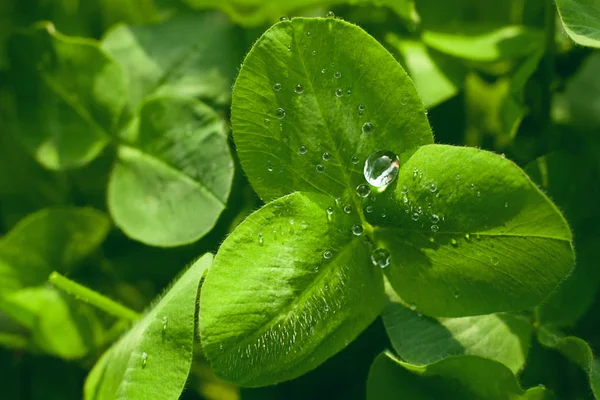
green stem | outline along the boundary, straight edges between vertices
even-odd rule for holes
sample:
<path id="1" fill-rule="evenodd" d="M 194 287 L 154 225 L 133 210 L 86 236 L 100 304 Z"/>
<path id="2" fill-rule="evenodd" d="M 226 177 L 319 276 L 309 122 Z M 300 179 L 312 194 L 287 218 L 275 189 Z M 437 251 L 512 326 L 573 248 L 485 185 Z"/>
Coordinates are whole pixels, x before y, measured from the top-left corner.
<path id="1" fill-rule="evenodd" d="M 67 278 L 56 272 L 52 272 L 49 278 L 50 282 L 65 292 L 78 298 L 85 302 L 94 306 L 116 317 L 129 320 L 134 321 L 140 318 L 140 315 L 136 312 L 98 293 Z"/>
<path id="2" fill-rule="evenodd" d="M 541 64 L 541 75 L 542 95 L 540 101 L 540 113 L 539 117 L 540 127 L 540 134 L 545 135 L 545 140 L 540 141 L 539 148 L 540 155 L 547 153 L 552 146 L 550 142 L 553 140 L 552 127 L 552 117 L 551 113 L 553 90 L 553 82 L 555 69 L 556 53 L 555 43 L 556 27 L 556 7 L 553 0 L 546 0 L 545 21 L 546 38 L 545 47 L 546 52 Z"/>

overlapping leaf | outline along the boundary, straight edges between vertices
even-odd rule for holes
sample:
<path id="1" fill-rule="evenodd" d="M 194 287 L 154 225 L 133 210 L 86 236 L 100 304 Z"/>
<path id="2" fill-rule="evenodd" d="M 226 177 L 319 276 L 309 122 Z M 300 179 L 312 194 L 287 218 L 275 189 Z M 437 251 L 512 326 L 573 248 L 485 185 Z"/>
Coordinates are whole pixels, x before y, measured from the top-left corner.
<path id="1" fill-rule="evenodd" d="M 585 46 L 600 48 L 600 1 L 596 0 L 557 0 L 556 4 L 566 32 L 576 43 Z"/>

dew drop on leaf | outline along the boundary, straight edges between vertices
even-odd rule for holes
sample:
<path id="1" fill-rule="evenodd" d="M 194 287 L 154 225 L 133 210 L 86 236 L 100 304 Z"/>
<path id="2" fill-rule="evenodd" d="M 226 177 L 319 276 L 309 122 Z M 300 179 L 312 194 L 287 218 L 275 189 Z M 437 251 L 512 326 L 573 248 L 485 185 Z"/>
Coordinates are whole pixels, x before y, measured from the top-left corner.
<path id="1" fill-rule="evenodd" d="M 458 247 L 458 241 L 455 239 L 451 239 L 451 245 L 454 247 Z"/>
<path id="2" fill-rule="evenodd" d="M 362 225 L 358 224 L 354 224 L 351 229 L 353 234 L 356 236 L 361 236 L 363 232 L 363 228 Z"/>
<path id="3" fill-rule="evenodd" d="M 416 222 L 416 220 L 417 222 L 419 218 L 419 214 L 417 213 L 413 213 L 411 217 L 412 220 Z"/>
<path id="4" fill-rule="evenodd" d="M 374 265 L 379 267 L 381 268 L 385 268 L 389 265 L 391 256 L 388 250 L 384 248 L 379 248 L 374 250 L 371 254 L 371 260 Z"/>
<path id="5" fill-rule="evenodd" d="M 345 213 L 350 214 L 352 210 L 352 207 L 350 205 L 346 205 L 343 209 Z"/>
<path id="6" fill-rule="evenodd" d="M 335 92 L 336 97 L 341 98 L 343 94 L 343 90 L 340 88 L 338 88 Z"/>
<path id="7" fill-rule="evenodd" d="M 275 114 L 276 117 L 281 120 L 281 119 L 285 118 L 286 114 L 285 110 L 282 108 L 277 108 Z"/>
<path id="8" fill-rule="evenodd" d="M 389 151 L 379 151 L 370 155 L 365 162 L 364 169 L 364 176 L 368 183 L 382 191 L 397 177 L 400 164 L 397 156 L 393 153 Z"/>
<path id="9" fill-rule="evenodd" d="M 273 90 L 278 91 L 280 91 L 282 87 L 283 86 L 279 83 L 275 83 L 273 86 Z"/>
<path id="10" fill-rule="evenodd" d="M 470 234 L 466 233 L 468 234 L 465 234 L 465 239 L 468 241 L 470 241 L 471 237 L 470 239 Z"/>
<path id="11" fill-rule="evenodd" d="M 331 159 L 331 154 L 327 152 L 324 152 L 322 155 L 322 159 L 325 161 L 330 161 Z"/>
<path id="12" fill-rule="evenodd" d="M 436 214 L 432 214 L 430 218 L 430 219 L 433 224 L 437 224 L 439 221 L 439 216 Z"/>
<path id="13" fill-rule="evenodd" d="M 311 32 L 309 31 L 307 31 L 306 34 L 307 37 L 310 37 L 311 36 Z"/>
<path id="14" fill-rule="evenodd" d="M 365 107 L 365 105 L 363 104 L 359 104 L 358 106 L 358 110 L 360 111 L 364 111 Z"/>
<path id="15" fill-rule="evenodd" d="M 323 253 L 323 258 L 326 259 L 330 259 L 332 256 L 332 252 L 328 250 Z"/>
<path id="16" fill-rule="evenodd" d="M 322 173 L 324 170 L 324 166 L 321 164 L 317 164 L 316 166 L 316 170 L 318 173 Z"/>
<path id="17" fill-rule="evenodd" d="M 303 85 L 299 84 L 297 84 L 294 89 L 295 93 L 298 94 L 302 94 L 304 90 Z"/>
<path id="18" fill-rule="evenodd" d="M 455 177 L 456 180 L 460 180 L 460 176 L 458 173 Z"/>
<path id="19" fill-rule="evenodd" d="M 373 206 L 370 206 L 370 205 L 366 207 L 366 212 L 368 213 L 372 213 L 374 211 Z"/>
<path id="20" fill-rule="evenodd" d="M 356 189 L 356 193 L 359 197 L 364 198 L 368 197 L 370 194 L 370 187 L 366 184 L 359 184 Z"/>
<path id="21" fill-rule="evenodd" d="M 286 21 L 289 19 L 287 17 L 283 16 L 278 20 L 282 21 Z"/>
<path id="22" fill-rule="evenodd" d="M 337 80 L 338 79 L 341 77 L 341 73 L 338 71 L 337 70 L 334 74 L 334 76 Z"/>
<path id="23" fill-rule="evenodd" d="M 438 232 L 439 228 L 439 226 L 435 224 L 431 226 L 431 231 L 435 233 Z"/>
<path id="24" fill-rule="evenodd" d="M 326 73 L 326 69 L 324 67 L 321 71 L 322 74 L 325 74 Z"/>
<path id="25" fill-rule="evenodd" d="M 506 208 L 510 207 L 509 206 L 508 202 L 505 202 L 504 207 Z"/>
<path id="26" fill-rule="evenodd" d="M 499 259 L 495 257 L 492 257 L 490 260 L 490 261 L 492 264 L 493 265 L 498 265 L 499 263 Z"/>
<path id="27" fill-rule="evenodd" d="M 374 125 L 370 122 L 365 122 L 362 127 L 362 132 L 365 134 L 369 135 L 373 133 L 374 133 L 375 129 Z"/>
<path id="28" fill-rule="evenodd" d="M 351 159 L 352 164 L 358 164 L 359 160 L 357 156 L 352 156 Z"/>
<path id="29" fill-rule="evenodd" d="M 324 311 L 327 312 L 330 310 L 329 306 L 327 305 L 324 306 Z"/>
<path id="30" fill-rule="evenodd" d="M 332 11 L 328 11 L 326 15 L 327 17 L 331 18 L 335 17 L 335 13 Z"/>
<path id="31" fill-rule="evenodd" d="M 460 294 L 459 290 L 455 290 L 453 293 L 454 298 L 459 298 Z"/>
<path id="32" fill-rule="evenodd" d="M 142 352 L 141 356 L 142 364 L 142 368 L 145 368 L 147 363 L 148 356 L 146 352 Z"/>
<path id="33" fill-rule="evenodd" d="M 260 246 L 262 246 L 264 241 L 263 236 L 263 234 L 262 233 L 258 233 L 258 242 Z"/>
<path id="34" fill-rule="evenodd" d="M 415 304 L 411 304 L 410 303 L 409 308 L 411 311 L 415 311 L 417 308 Z"/>
<path id="35" fill-rule="evenodd" d="M 163 333 L 165 333 L 167 328 L 168 320 L 168 316 L 164 315 L 162 319 Z"/>
<path id="36" fill-rule="evenodd" d="M 303 155 L 307 153 L 307 147 L 303 145 L 300 145 L 298 149 L 298 153 L 301 155 Z"/>
<path id="37" fill-rule="evenodd" d="M 316 56 L 317 52 L 316 54 L 316 50 L 312 50 L 314 51 L 311 51 L 311 55 L 314 56 Z"/>
<path id="38" fill-rule="evenodd" d="M 434 183 L 430 183 L 428 186 L 429 191 L 433 193 L 437 191 L 437 185 Z"/>
<path id="39" fill-rule="evenodd" d="M 328 215 L 332 215 L 334 211 L 334 208 L 331 206 L 330 205 L 327 209 L 327 213 Z"/>
<path id="40" fill-rule="evenodd" d="M 267 125 L 271 124 L 270 123 L 270 119 L 266 118 L 268 119 L 264 119 L 264 123 Z"/>

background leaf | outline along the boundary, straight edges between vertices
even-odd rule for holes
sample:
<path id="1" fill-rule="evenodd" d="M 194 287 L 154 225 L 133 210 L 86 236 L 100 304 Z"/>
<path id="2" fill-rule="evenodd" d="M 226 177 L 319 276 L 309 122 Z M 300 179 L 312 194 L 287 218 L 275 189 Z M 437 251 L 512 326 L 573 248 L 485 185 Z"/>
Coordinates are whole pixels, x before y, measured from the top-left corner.
<path id="1" fill-rule="evenodd" d="M 114 345 L 105 353 L 87 378 L 85 393 L 85 400 L 94 400 L 121 398 L 134 399 L 146 399 L 152 397 L 164 399 L 178 399 L 184 387 L 192 361 L 194 342 L 195 318 L 197 305 L 196 301 L 202 278 L 209 267 L 213 258 L 210 254 L 206 254 L 195 262 L 174 284 L 148 313 L 138 322 Z"/>
<path id="2" fill-rule="evenodd" d="M 557 0 L 556 4 L 566 32 L 576 43 L 585 46 L 600 48 L 600 2 L 597 0 Z"/>
<path id="3" fill-rule="evenodd" d="M 233 164 L 227 143 L 227 137 L 224 125 L 215 112 L 207 106 L 193 99 L 170 97 L 150 99 L 141 106 L 139 117 L 125 134 L 125 142 L 118 148 L 118 160 L 111 174 L 108 189 L 108 205 L 115 222 L 128 236 L 147 244 L 166 247 L 191 243 L 203 236 L 212 228 L 225 206 L 230 190 L 233 174 Z"/>

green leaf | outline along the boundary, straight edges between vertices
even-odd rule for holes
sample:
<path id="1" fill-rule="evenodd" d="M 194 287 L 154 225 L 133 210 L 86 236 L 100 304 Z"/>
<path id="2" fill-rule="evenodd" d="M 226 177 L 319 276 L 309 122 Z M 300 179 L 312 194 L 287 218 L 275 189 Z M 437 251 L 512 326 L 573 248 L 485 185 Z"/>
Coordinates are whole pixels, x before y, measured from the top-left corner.
<path id="1" fill-rule="evenodd" d="M 525 318 L 507 314 L 495 314 L 458 318 L 433 318 L 424 316 L 402 304 L 395 294 L 389 290 L 389 301 L 382 315 L 384 324 L 394 349 L 402 359 L 414 365 L 422 365 L 429 364 L 450 356 L 461 355 L 473 355 L 491 359 L 504 364 L 515 374 L 524 366 L 529 348 L 532 330 L 531 322 Z"/>
<path id="2" fill-rule="evenodd" d="M 420 100 L 410 79 L 394 58 L 374 39 L 358 27 L 339 20 L 318 18 L 314 19 L 295 18 L 274 25 L 256 43 L 246 58 L 234 87 L 231 118 L 236 145 L 242 165 L 253 187 L 263 200 L 268 200 L 296 191 L 321 192 L 335 196 L 354 195 L 356 186 L 363 181 L 363 163 L 370 154 L 381 149 L 383 142 L 386 149 L 399 154 L 418 146 L 432 142 L 432 135 Z M 374 126 L 374 134 L 364 134 L 361 129 L 366 122 Z M 325 152 L 332 157 L 327 162 L 322 159 Z M 318 164 L 323 166 L 322 174 L 317 171 Z M 306 154 L 299 150 L 302 145 L 306 150 Z"/>
<path id="3" fill-rule="evenodd" d="M 586 46 L 600 48 L 600 0 L 556 0 L 556 5 L 565 30 L 572 40 L 581 45 Z"/>
<path id="4" fill-rule="evenodd" d="M 580 367 L 588 376 L 590 386 L 595 398 L 600 400 L 600 360 L 596 359 L 588 343 L 581 339 L 573 336 L 565 336 L 560 333 L 544 327 L 541 327 L 538 332 L 538 339 L 542 345 L 556 350 L 572 362 Z"/>
<path id="5" fill-rule="evenodd" d="M 90 208 L 52 208 L 41 210 L 25 218 L 6 235 L 0 239 L 0 291 L 3 295 L 25 287 L 39 285 L 45 282 L 53 270 L 68 272 L 74 265 L 92 252 L 101 244 L 109 230 L 110 224 L 108 219 L 104 213 Z"/>
<path id="6" fill-rule="evenodd" d="M 569 227 L 557 209 L 515 164 L 501 156 L 477 149 L 438 145 L 428 145 L 420 148 L 407 160 L 408 155 L 402 158 L 400 170 L 394 187 L 379 195 L 371 205 L 375 211 L 366 214 L 367 220 L 378 228 L 374 230 L 376 247 L 386 247 L 391 253 L 391 266 L 384 270 L 392 286 L 402 299 L 426 315 L 456 317 L 531 308 L 548 296 L 569 275 L 574 263 L 574 258 Z"/>
<path id="7" fill-rule="evenodd" d="M 150 95 L 198 97 L 224 104 L 229 101 L 230 89 L 235 71 L 243 54 L 236 28 L 220 13 L 204 13 L 202 14 L 184 14 L 171 18 L 160 24 L 145 26 L 136 26 L 120 25 L 109 31 L 102 41 L 102 47 L 118 61 L 127 73 L 128 78 L 128 101 L 130 109 L 134 111 L 142 99 Z"/>
<path id="8" fill-rule="evenodd" d="M 424 31 L 422 35 L 423 42 L 429 46 L 443 53 L 465 60 L 477 62 L 492 62 L 522 57 L 544 47 L 544 39 L 543 32 L 527 27 L 514 25 L 497 28 L 490 28 L 483 26 L 474 26 L 462 32 L 450 31 Z"/>
<path id="9" fill-rule="evenodd" d="M 82 166 L 96 157 L 105 146 L 114 130 L 125 101 L 125 81 L 120 67 L 103 52 L 95 41 L 60 35 L 51 23 L 40 23 L 26 33 L 15 36 L 10 44 L 9 52 L 12 78 L 15 89 L 17 112 L 14 133 L 41 164 L 47 168 L 59 170 Z"/>
<path id="10" fill-rule="evenodd" d="M 84 392 L 86 400 L 119 399 L 140 399 L 157 398 L 166 399 L 179 399 L 190 370 L 193 355 L 195 323 L 198 291 L 202 278 L 210 266 L 213 257 L 207 253 L 195 262 L 174 284 L 147 314 L 102 356 L 87 378 Z"/>
<path id="11" fill-rule="evenodd" d="M 415 23 L 420 20 L 415 8 L 414 0 L 324 0 L 296 0 L 284 2 L 256 0 L 225 0 L 217 2 L 213 0 L 181 0 L 190 7 L 197 9 L 212 9 L 216 8 L 224 12 L 236 23 L 246 26 L 256 26 L 275 21 L 286 15 L 316 8 L 346 4 L 373 4 L 379 6 L 386 6 L 390 8 L 402 18 Z"/>
<path id="12" fill-rule="evenodd" d="M 253 387 L 273 384 L 299 376 L 314 368 L 342 349 L 374 320 L 384 306 L 383 282 L 381 272 L 369 262 L 369 247 L 360 237 L 353 235 L 351 228 L 358 218 L 354 213 L 348 214 L 333 205 L 333 200 L 320 194 L 294 193 L 270 203 L 243 221 L 221 246 L 205 282 L 201 295 L 200 329 L 204 351 L 217 376 L 240 385 Z M 329 219 L 325 210 L 329 205 L 335 210 Z"/>
<path id="13" fill-rule="evenodd" d="M 115 223 L 130 237 L 150 245 L 167 247 L 192 243 L 212 229 L 224 207 L 229 194 L 233 175 L 233 164 L 227 143 L 227 136 L 224 124 L 211 108 L 193 99 L 173 98 L 154 98 L 143 103 L 138 117 L 124 136 L 124 144 L 118 147 L 118 159 L 111 175 L 108 188 L 108 206 Z"/>
<path id="14" fill-rule="evenodd" d="M 403 39 L 393 33 L 386 35 L 386 41 L 392 46 L 399 51 L 403 59 L 407 69 L 426 108 L 430 108 L 449 99 L 457 94 L 463 86 L 466 73 L 466 68 L 457 61 L 450 57 L 441 54 L 429 49 L 420 41 L 410 40 Z"/>
<path id="15" fill-rule="evenodd" d="M 503 365 L 495 361 L 475 356 L 453 356 L 425 366 L 417 366 L 399 360 L 387 352 L 378 356 L 371 367 L 367 384 L 367 400 L 375 400 L 397 398 L 432 400 L 446 398 L 466 400 L 550 400 L 555 398 L 552 394 L 542 387 L 533 388 L 525 391 L 520 388 L 517 380 L 510 370 Z"/>

